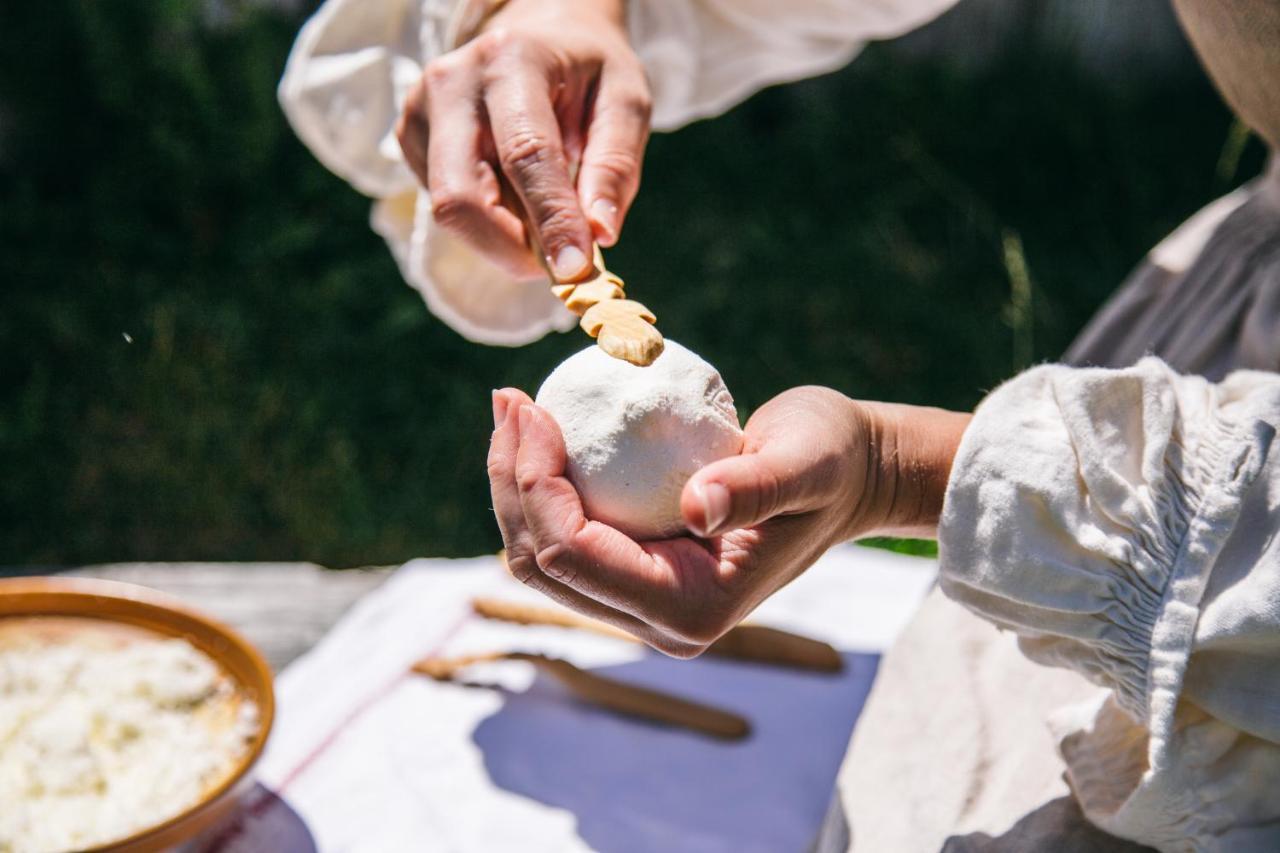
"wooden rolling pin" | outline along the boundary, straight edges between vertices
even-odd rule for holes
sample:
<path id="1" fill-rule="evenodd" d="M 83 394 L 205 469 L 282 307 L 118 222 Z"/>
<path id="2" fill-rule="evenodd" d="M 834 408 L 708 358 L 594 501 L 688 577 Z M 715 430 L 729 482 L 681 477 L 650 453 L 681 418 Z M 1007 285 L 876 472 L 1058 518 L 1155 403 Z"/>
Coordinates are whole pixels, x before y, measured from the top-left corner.
<path id="1" fill-rule="evenodd" d="M 751 662 L 826 672 L 840 672 L 843 668 L 843 661 L 838 651 L 826 643 L 789 632 L 758 625 L 740 625 L 731 629 L 706 650 L 709 654 Z M 545 625 L 588 630 L 596 633 L 637 642 L 636 638 L 625 631 L 565 609 L 535 606 L 482 597 L 472 601 L 473 611 L 485 618 L 527 625 Z"/>
<path id="2" fill-rule="evenodd" d="M 658 691 L 628 684 L 583 670 L 564 660 L 522 652 L 503 652 L 467 656 L 449 659 L 430 658 L 419 661 L 412 667 L 414 671 L 440 681 L 453 681 L 461 670 L 478 663 L 509 660 L 530 662 L 542 672 L 556 679 L 580 701 L 624 715 L 688 729 L 721 739 L 736 740 L 746 737 L 750 731 L 750 723 L 744 718 L 730 712 Z"/>

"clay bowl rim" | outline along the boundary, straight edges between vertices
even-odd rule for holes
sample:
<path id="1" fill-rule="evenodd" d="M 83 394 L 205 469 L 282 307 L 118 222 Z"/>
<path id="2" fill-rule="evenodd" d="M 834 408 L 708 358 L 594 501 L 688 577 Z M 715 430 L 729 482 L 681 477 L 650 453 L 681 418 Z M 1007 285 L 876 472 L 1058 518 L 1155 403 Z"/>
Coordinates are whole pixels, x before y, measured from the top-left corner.
<path id="1" fill-rule="evenodd" d="M 150 848 L 150 842 L 176 843 L 186 839 L 179 828 L 197 818 L 204 810 L 214 808 L 247 777 L 263 753 L 275 720 L 274 678 L 270 667 L 258 649 L 236 630 L 165 593 L 136 584 L 100 579 L 38 576 L 32 577 L 0 578 L 0 621 L 44 616 L 81 618 L 142 628 L 159 635 L 183 638 L 215 661 L 258 706 L 258 728 L 251 745 L 232 772 L 189 807 L 163 821 L 85 852 Z M 210 640 L 221 639 L 226 647 L 213 646 Z"/>

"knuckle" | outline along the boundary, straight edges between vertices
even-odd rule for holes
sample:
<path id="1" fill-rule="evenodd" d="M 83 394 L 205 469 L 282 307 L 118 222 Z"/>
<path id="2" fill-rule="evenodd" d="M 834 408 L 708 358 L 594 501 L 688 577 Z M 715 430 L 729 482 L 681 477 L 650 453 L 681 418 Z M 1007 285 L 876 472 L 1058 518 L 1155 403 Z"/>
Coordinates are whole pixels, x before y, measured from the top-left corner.
<path id="1" fill-rule="evenodd" d="M 438 85 L 446 81 L 451 75 L 451 64 L 442 56 L 429 60 L 423 68 L 422 79 L 429 88 Z"/>
<path id="2" fill-rule="evenodd" d="M 613 182 L 619 184 L 628 183 L 636 178 L 640 166 L 639 159 L 633 151 L 617 148 L 612 148 L 598 152 L 592 162 L 593 168 L 602 173 Z"/>
<path id="3" fill-rule="evenodd" d="M 430 60 L 423 69 L 422 80 L 428 89 L 436 89 L 444 85 L 452 79 L 458 69 L 461 57 L 452 53 L 448 53 Z"/>
<path id="4" fill-rule="evenodd" d="M 577 572 L 568 560 L 563 559 L 568 549 L 561 543 L 556 542 L 539 549 L 536 555 L 536 563 L 540 570 L 549 578 L 571 587 L 577 577 Z"/>
<path id="5" fill-rule="evenodd" d="M 507 554 L 506 567 L 509 575 L 523 584 L 533 586 L 540 573 L 536 560 L 530 554 L 523 552 L 516 554 L 509 549 Z"/>
<path id="6" fill-rule="evenodd" d="M 552 157 L 553 151 L 551 143 L 546 134 L 531 128 L 523 128 L 516 131 L 506 139 L 501 154 L 501 163 L 505 170 L 515 178 L 527 179 L 536 175 L 539 169 Z"/>
<path id="7" fill-rule="evenodd" d="M 535 218 L 538 229 L 547 245 L 548 250 L 554 252 L 559 245 L 569 239 L 575 228 L 577 220 L 574 212 L 568 203 L 558 203 L 540 205 Z"/>
<path id="8" fill-rule="evenodd" d="M 505 456 L 495 450 L 491 449 L 488 457 L 486 466 L 488 477 L 492 483 L 496 483 L 506 480 L 511 474 L 509 463 Z"/>
<path id="9" fill-rule="evenodd" d="M 431 196 L 433 217 L 441 226 L 451 230 L 458 229 L 475 216 L 480 208 L 479 202 L 469 193 L 448 187 L 432 190 Z"/>
<path id="10" fill-rule="evenodd" d="M 516 482 L 517 488 L 522 496 L 527 496 L 531 493 L 536 490 L 542 478 L 538 472 L 526 468 L 522 470 L 517 466 L 516 477 Z"/>
<path id="11" fill-rule="evenodd" d="M 499 58 L 509 54 L 516 41 L 516 37 L 509 28 L 502 26 L 494 26 L 479 34 L 472 42 L 472 48 L 482 63 L 490 63 Z"/>
<path id="12" fill-rule="evenodd" d="M 646 89 L 623 96 L 620 102 L 620 106 L 647 125 L 652 118 L 653 104 L 652 98 Z"/>

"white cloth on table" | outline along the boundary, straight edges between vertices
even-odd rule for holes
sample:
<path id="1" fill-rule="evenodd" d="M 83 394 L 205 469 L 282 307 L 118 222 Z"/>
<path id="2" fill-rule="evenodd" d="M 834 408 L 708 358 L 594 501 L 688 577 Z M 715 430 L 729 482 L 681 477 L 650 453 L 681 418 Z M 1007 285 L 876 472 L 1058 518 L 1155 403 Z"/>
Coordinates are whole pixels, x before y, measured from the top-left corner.
<path id="1" fill-rule="evenodd" d="M 1241 371 L 1216 384 L 1176 374 L 1155 358 L 1124 370 L 1038 367 L 1003 385 L 981 404 L 957 454 L 940 528 L 942 591 L 999 627 L 1017 632 L 1023 653 L 1039 663 L 1073 669 L 1105 689 L 1095 699 L 1054 722 L 1072 788 L 1086 815 L 1108 832 L 1165 850 L 1280 850 L 1280 536 L 1280 455 L 1270 447 L 1280 420 L 1280 374 Z"/>
<path id="2" fill-rule="evenodd" d="M 370 224 L 387 241 L 405 279 L 421 292 L 431 311 L 465 337 L 481 343 L 517 346 L 574 326 L 577 320 L 550 292 L 547 280 L 517 281 L 434 224 L 430 201 L 404 162 L 394 129 L 405 99 L 427 62 L 452 48 L 470 0 L 328 0 L 300 31 L 279 87 L 279 99 L 296 133 L 324 165 L 375 201 Z M 653 127 L 664 131 L 723 111 L 765 85 L 831 71 L 848 62 L 866 41 L 900 35 L 937 15 L 956 0 L 791 0 L 783 6 L 772 0 L 629 0 L 628 33 L 650 79 L 654 102 Z"/>
<path id="3" fill-rule="evenodd" d="M 829 641 L 844 653 L 847 669 L 837 676 L 713 659 L 675 661 L 628 642 L 577 630 L 498 623 L 469 615 L 471 598 L 482 595 L 546 605 L 545 599 L 509 578 L 496 558 L 413 561 L 355 606 L 320 644 L 278 676 L 278 718 L 258 778 L 281 799 L 261 798 L 251 817 L 212 848 L 223 851 L 273 849 L 295 853 L 308 845 L 295 841 L 273 848 L 254 833 L 289 823 L 270 809 L 291 807 L 319 849 L 388 852 L 430 849 L 477 851 L 665 850 L 781 853 L 810 850 L 827 812 L 842 752 L 875 671 L 878 654 L 892 642 L 935 579 L 935 561 L 842 545 L 760 608 L 753 620 Z M 727 743 L 582 707 L 523 663 L 485 664 L 468 672 L 468 679 L 500 685 L 502 690 L 439 683 L 405 673 L 421 656 L 504 650 L 542 651 L 613 677 L 735 710 L 751 719 L 754 733 L 744 741 Z"/>

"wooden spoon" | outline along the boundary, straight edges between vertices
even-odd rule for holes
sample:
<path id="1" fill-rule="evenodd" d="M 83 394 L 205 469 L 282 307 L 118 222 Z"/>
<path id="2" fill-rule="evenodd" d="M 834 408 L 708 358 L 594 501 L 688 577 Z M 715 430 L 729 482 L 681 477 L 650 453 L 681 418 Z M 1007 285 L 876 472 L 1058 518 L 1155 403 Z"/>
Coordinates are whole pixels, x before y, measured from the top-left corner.
<path id="1" fill-rule="evenodd" d="M 750 733 L 750 724 L 745 718 L 730 712 L 659 691 L 632 685 L 583 670 L 564 660 L 526 652 L 496 652 L 447 659 L 429 658 L 416 662 L 411 670 L 439 681 L 453 681 L 463 669 L 479 663 L 508 660 L 530 662 L 542 672 L 556 679 L 580 701 L 624 715 L 688 729 L 724 740 L 739 740 Z"/>
<path id="2" fill-rule="evenodd" d="M 843 660 L 838 651 L 827 643 L 800 635 L 764 626 L 744 624 L 736 626 L 708 647 L 708 654 L 751 662 L 832 673 L 843 671 Z M 587 630 L 592 632 L 635 642 L 640 641 L 625 631 L 565 609 L 521 604 L 491 598 L 481 597 L 472 600 L 473 611 L 485 618 L 527 625 L 545 625 Z"/>

